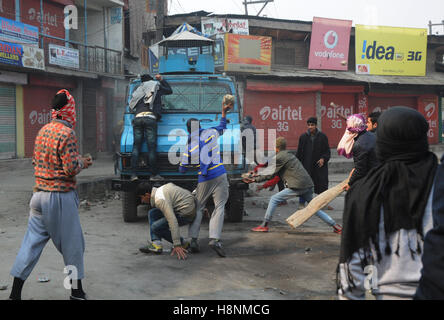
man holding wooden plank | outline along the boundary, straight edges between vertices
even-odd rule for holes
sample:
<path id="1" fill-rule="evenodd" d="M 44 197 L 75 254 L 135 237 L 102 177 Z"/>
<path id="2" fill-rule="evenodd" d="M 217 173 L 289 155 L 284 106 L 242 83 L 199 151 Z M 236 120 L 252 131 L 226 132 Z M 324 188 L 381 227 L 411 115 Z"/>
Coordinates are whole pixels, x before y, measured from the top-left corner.
<path id="1" fill-rule="evenodd" d="M 285 188 L 271 197 L 263 222 L 260 226 L 252 229 L 255 232 L 269 232 L 268 225 L 279 203 L 294 197 L 302 196 L 307 202 L 311 202 L 313 191 L 313 183 L 311 178 L 298 159 L 292 154 L 286 150 L 286 140 L 282 137 L 276 138 L 276 147 L 275 166 L 271 173 L 267 175 L 256 175 L 251 178 L 244 178 L 244 182 L 249 183 L 267 181 L 277 174 L 284 182 Z M 341 234 L 342 227 L 338 224 L 327 214 L 321 210 L 315 213 L 323 221 L 333 228 L 334 232 Z"/>

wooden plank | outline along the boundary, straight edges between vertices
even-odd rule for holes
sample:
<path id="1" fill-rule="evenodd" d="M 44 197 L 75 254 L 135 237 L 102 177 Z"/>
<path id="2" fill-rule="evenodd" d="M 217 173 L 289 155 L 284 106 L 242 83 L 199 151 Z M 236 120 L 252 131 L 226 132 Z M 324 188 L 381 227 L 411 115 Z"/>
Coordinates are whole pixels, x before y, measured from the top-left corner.
<path id="1" fill-rule="evenodd" d="M 343 192 L 343 187 L 349 182 L 349 177 L 337 185 L 325 191 L 317 196 L 311 200 L 305 208 L 297 211 L 288 218 L 287 217 L 286 221 L 292 228 L 296 228 L 304 223 L 318 211 L 328 205 L 331 201 L 337 197 Z"/>

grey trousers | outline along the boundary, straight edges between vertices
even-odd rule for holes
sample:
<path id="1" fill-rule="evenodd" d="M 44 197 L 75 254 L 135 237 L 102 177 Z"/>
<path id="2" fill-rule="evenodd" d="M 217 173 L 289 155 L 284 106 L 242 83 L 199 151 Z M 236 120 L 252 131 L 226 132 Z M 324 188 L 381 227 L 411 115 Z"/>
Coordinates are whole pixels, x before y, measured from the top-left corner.
<path id="1" fill-rule="evenodd" d="M 34 193 L 30 202 L 30 215 L 28 223 L 28 227 L 13 267 L 11 271 L 11 276 L 26 280 L 37 263 L 44 248 L 50 238 L 57 249 L 63 256 L 65 266 L 74 266 L 77 270 L 77 279 L 84 279 L 84 266 L 83 257 L 85 245 L 78 212 L 79 201 L 77 193 L 74 190 L 69 192 L 38 192 Z M 75 274 L 72 274 L 71 279 L 75 280 Z M 63 274 L 63 269 L 59 271 Z"/>
<path id="2" fill-rule="evenodd" d="M 229 193 L 229 185 L 226 173 L 216 178 L 208 181 L 198 183 L 196 190 L 196 198 L 197 202 L 196 217 L 193 222 L 189 227 L 189 237 L 194 238 L 198 238 L 202 217 L 202 211 L 211 195 L 215 205 L 214 211 L 212 212 L 209 224 L 209 238 L 220 239 L 222 231 L 224 219 L 224 213 L 225 205 L 228 199 Z"/>

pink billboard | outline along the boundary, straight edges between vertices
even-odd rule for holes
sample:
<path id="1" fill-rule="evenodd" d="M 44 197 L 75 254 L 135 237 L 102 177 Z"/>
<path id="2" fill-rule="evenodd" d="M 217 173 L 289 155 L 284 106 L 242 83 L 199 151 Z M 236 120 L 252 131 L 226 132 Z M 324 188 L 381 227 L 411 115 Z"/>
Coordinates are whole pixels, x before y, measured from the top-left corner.
<path id="1" fill-rule="evenodd" d="M 348 70 L 348 61 L 350 34 L 352 25 L 352 21 L 348 20 L 341 20 L 315 17 L 313 19 L 309 61 L 309 69 L 343 70 Z"/>

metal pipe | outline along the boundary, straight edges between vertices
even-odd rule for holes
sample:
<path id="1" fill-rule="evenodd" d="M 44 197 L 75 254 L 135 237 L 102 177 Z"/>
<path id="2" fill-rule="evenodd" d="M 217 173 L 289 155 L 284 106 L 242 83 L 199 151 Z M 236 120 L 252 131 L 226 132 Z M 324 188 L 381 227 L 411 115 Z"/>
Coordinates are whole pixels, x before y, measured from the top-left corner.
<path id="1" fill-rule="evenodd" d="M 42 35 L 43 33 L 43 0 L 40 0 L 40 34 Z M 44 49 L 43 37 L 41 36 L 41 48 Z"/>
<path id="2" fill-rule="evenodd" d="M 85 55 L 86 69 L 88 72 L 89 67 L 88 58 L 88 54 L 87 35 L 87 0 L 84 0 L 84 29 L 85 29 L 84 33 L 84 37 Z"/>
<path id="3" fill-rule="evenodd" d="M 65 47 L 68 47 L 69 45 L 69 29 L 67 28 L 65 28 Z M 66 18 L 69 14 L 67 13 L 65 13 L 65 20 Z"/>
<path id="4" fill-rule="evenodd" d="M 109 71 L 108 70 L 108 64 L 107 57 L 108 57 L 106 49 L 107 47 L 107 43 L 106 26 L 106 7 L 103 7 L 103 21 L 104 39 L 104 45 L 105 49 L 104 53 L 105 59 L 104 61 L 105 65 L 105 72 Z"/>
<path id="5" fill-rule="evenodd" d="M 20 0 L 15 0 L 15 20 L 19 22 L 21 21 L 20 12 Z"/>
<path id="6" fill-rule="evenodd" d="M 45 34 L 42 33 L 41 35 L 44 37 L 53 39 L 63 41 L 67 40 L 66 39 L 58 37 Z M 84 43 L 71 40 L 69 40 L 69 43 L 71 43 L 84 46 Z"/>

